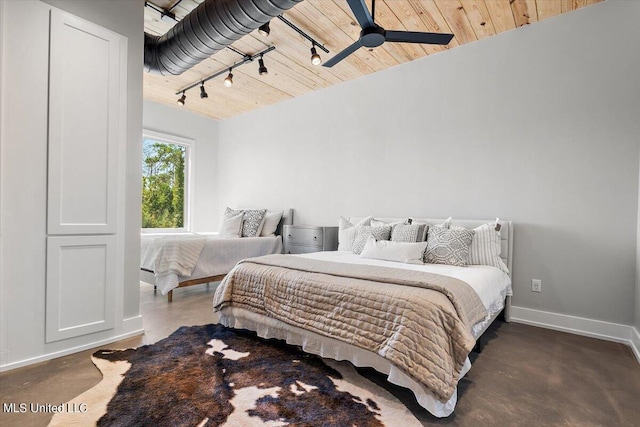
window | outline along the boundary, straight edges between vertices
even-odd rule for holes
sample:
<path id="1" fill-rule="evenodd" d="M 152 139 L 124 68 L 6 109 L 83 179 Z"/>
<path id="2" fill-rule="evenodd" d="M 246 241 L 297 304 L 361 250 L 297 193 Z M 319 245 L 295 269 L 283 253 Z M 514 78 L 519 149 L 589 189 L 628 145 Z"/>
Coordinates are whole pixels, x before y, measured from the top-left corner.
<path id="1" fill-rule="evenodd" d="M 190 229 L 190 203 L 191 199 L 190 188 L 191 164 L 190 159 L 193 154 L 193 141 L 177 137 L 149 131 L 145 131 L 143 135 L 142 154 L 142 228 L 148 231 L 185 231 Z"/>

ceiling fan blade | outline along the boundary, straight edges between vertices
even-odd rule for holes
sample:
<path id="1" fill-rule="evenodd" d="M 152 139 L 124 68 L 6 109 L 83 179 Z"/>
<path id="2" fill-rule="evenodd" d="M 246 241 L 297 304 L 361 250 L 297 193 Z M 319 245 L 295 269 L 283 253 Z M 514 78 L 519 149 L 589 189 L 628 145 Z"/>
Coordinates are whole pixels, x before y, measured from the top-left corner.
<path id="1" fill-rule="evenodd" d="M 372 17 L 366 5 L 365 0 L 347 0 L 348 4 L 355 16 L 358 22 L 362 28 L 374 26 L 375 25 Z"/>
<path id="2" fill-rule="evenodd" d="M 324 67 L 332 67 L 341 61 L 354 52 L 362 46 L 360 38 L 354 43 L 337 54 L 323 64 Z"/>
<path id="3" fill-rule="evenodd" d="M 391 31 L 387 30 L 385 33 L 385 40 L 391 42 L 419 43 L 426 44 L 446 45 L 450 42 L 454 35 L 452 34 L 420 32 L 404 31 Z"/>

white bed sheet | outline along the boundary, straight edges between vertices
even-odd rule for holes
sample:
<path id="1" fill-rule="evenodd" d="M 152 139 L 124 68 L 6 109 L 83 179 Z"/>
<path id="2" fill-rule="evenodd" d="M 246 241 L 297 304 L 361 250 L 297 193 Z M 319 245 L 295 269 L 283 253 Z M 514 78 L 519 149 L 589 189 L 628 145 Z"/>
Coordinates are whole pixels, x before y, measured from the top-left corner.
<path id="1" fill-rule="evenodd" d="M 282 253 L 282 241 L 281 236 L 273 236 L 249 238 L 221 238 L 211 233 L 182 233 L 178 234 L 142 234 L 141 239 L 141 268 L 153 271 L 155 254 L 154 244 L 156 239 L 162 237 L 179 237 L 192 238 L 196 236 L 208 237 L 191 276 L 179 276 L 174 274 L 157 278 L 155 284 L 163 295 L 175 288 L 183 281 L 227 274 L 240 260 L 270 254 Z"/>

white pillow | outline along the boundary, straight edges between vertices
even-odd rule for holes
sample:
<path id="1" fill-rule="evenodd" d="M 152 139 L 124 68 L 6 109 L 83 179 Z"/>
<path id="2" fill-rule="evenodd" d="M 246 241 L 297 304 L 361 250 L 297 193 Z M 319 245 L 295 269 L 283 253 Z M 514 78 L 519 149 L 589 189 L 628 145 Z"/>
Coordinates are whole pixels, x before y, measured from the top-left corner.
<path id="1" fill-rule="evenodd" d="M 486 265 L 498 268 L 508 274 L 509 270 L 500 256 L 501 252 L 501 245 L 500 232 L 496 230 L 496 225 L 499 221 L 497 218 L 495 223 L 484 224 L 474 229 L 475 233 L 469 249 L 468 262 L 469 265 Z M 464 228 L 462 227 L 453 225 L 452 228 Z"/>
<path id="2" fill-rule="evenodd" d="M 355 226 L 369 226 L 373 218 L 372 216 L 368 216 L 359 221 L 357 224 L 353 224 L 348 220 L 341 216 L 339 220 L 338 247 L 338 251 L 347 251 L 351 252 L 353 248 L 353 243 L 355 239 L 357 230 Z"/>
<path id="3" fill-rule="evenodd" d="M 261 237 L 269 236 L 273 235 L 276 231 L 278 225 L 284 213 L 284 211 L 275 212 L 267 211 L 264 221 L 262 229 L 260 233 Z"/>
<path id="4" fill-rule="evenodd" d="M 402 224 L 406 224 L 407 222 L 406 220 L 404 221 L 388 222 L 384 222 L 380 220 L 372 219 L 370 225 L 375 227 L 384 226 L 389 226 L 393 227 L 396 225 Z"/>
<path id="5" fill-rule="evenodd" d="M 364 258 L 368 258 L 414 264 L 423 264 L 423 257 L 428 242 L 406 243 L 408 242 L 397 242 L 385 240 L 380 240 L 376 241 L 374 237 L 370 237 L 365 246 L 360 256 Z"/>
<path id="6" fill-rule="evenodd" d="M 240 213 L 234 216 L 230 217 L 224 217 L 221 225 L 219 231 L 219 237 L 224 238 L 240 238 L 241 236 L 244 214 L 244 212 L 240 212 Z"/>

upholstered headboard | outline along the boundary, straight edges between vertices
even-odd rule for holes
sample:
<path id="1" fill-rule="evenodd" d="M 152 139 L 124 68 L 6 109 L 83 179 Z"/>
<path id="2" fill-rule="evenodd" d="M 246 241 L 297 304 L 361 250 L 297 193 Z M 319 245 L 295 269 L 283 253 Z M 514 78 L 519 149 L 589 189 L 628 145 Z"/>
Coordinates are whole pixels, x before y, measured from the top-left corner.
<path id="1" fill-rule="evenodd" d="M 513 239 L 513 225 L 511 221 L 503 221 L 499 221 L 501 227 L 500 231 L 501 243 L 501 257 L 509 269 L 509 274 L 512 278 Z M 465 228 L 472 229 L 484 224 L 495 222 L 495 219 L 483 220 L 462 220 L 452 219 L 451 224 L 460 226 Z M 429 225 L 434 225 L 443 223 L 447 219 L 435 219 L 413 218 L 414 223 L 425 223 Z M 373 217 L 377 220 L 387 222 L 405 221 L 408 217 L 389 218 L 385 217 Z M 365 217 L 350 217 L 349 221 L 355 224 Z"/>
<path id="2" fill-rule="evenodd" d="M 293 209 L 289 208 L 290 209 L 284 209 L 284 212 L 282 217 L 276 229 L 276 235 L 282 235 L 283 226 L 286 225 L 292 225 L 293 223 Z"/>

